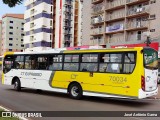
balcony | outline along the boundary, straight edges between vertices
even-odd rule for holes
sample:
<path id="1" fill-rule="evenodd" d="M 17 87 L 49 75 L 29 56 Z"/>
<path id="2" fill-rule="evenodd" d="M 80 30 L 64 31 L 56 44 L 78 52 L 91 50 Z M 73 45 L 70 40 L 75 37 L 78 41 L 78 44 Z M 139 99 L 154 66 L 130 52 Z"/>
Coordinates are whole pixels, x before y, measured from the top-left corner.
<path id="1" fill-rule="evenodd" d="M 108 14 L 106 17 L 106 22 L 113 22 L 120 21 L 125 19 L 125 11 L 118 11 L 114 12 L 112 14 Z"/>
<path id="2" fill-rule="evenodd" d="M 126 31 L 132 31 L 143 30 L 148 29 L 149 25 L 149 22 L 147 21 L 133 21 L 135 22 L 130 22 L 127 24 L 127 28 Z"/>
<path id="3" fill-rule="evenodd" d="M 66 35 L 67 34 L 71 34 L 71 31 L 67 30 L 64 30 L 64 34 Z"/>
<path id="4" fill-rule="evenodd" d="M 128 6 L 139 4 L 141 3 L 151 1 L 149 0 L 127 0 L 126 2 Z"/>
<path id="5" fill-rule="evenodd" d="M 30 41 L 34 41 L 34 36 L 30 36 Z"/>
<path id="6" fill-rule="evenodd" d="M 63 18 L 71 21 L 72 19 L 73 18 L 69 15 L 65 15 L 65 18 Z"/>
<path id="7" fill-rule="evenodd" d="M 119 9 L 125 8 L 125 6 L 126 0 L 115 0 L 117 1 L 108 2 L 106 5 L 106 11 L 111 11 Z"/>
<path id="8" fill-rule="evenodd" d="M 65 6 L 64 11 L 65 12 L 72 13 L 72 9 L 70 8 L 66 8 Z"/>
<path id="9" fill-rule="evenodd" d="M 67 6 L 65 5 L 73 6 L 73 2 L 70 0 L 65 0 L 64 5 Z"/>
<path id="10" fill-rule="evenodd" d="M 114 36 L 108 39 L 108 43 L 118 43 L 125 42 L 124 35 L 125 34 L 121 34 Z"/>
<path id="11" fill-rule="evenodd" d="M 117 24 L 110 26 L 106 27 L 106 34 L 110 34 L 123 33 L 124 31 L 124 24 Z"/>
<path id="12" fill-rule="evenodd" d="M 34 16 L 33 16 L 30 18 L 30 22 L 33 21 L 34 21 Z"/>
<path id="13" fill-rule="evenodd" d="M 91 35 L 94 36 L 102 36 L 104 32 L 104 27 L 96 27 L 98 28 L 93 28 L 91 31 Z"/>
<path id="14" fill-rule="evenodd" d="M 106 44 L 104 38 L 102 37 L 95 37 L 94 39 L 93 37 L 92 44 L 95 45 L 105 45 Z"/>
<path id="15" fill-rule="evenodd" d="M 103 2 L 103 0 L 92 0 L 92 4 L 97 4 Z"/>
<path id="16" fill-rule="evenodd" d="M 134 34 L 132 35 L 128 35 L 127 40 L 127 42 L 136 42 L 142 40 L 144 40 L 142 35 L 140 34 Z"/>
<path id="17" fill-rule="evenodd" d="M 145 6 L 141 7 L 136 7 L 132 9 L 129 9 L 127 15 L 128 15 L 127 18 L 131 18 L 143 16 L 149 15 L 150 7 L 148 6 Z"/>
<path id="18" fill-rule="evenodd" d="M 35 11 L 33 8 L 30 12 L 30 15 L 32 15 L 36 12 Z"/>
<path id="19" fill-rule="evenodd" d="M 95 14 L 99 14 L 104 12 L 105 8 L 103 3 L 99 3 L 101 4 L 94 5 L 92 8 L 92 14 L 94 15 Z"/>
<path id="20" fill-rule="evenodd" d="M 91 19 L 91 24 L 93 25 L 97 25 L 104 24 L 104 19 L 103 15 L 100 15 Z"/>
<path id="21" fill-rule="evenodd" d="M 72 27 L 71 23 L 64 22 L 64 27 L 67 28 L 71 28 Z"/>

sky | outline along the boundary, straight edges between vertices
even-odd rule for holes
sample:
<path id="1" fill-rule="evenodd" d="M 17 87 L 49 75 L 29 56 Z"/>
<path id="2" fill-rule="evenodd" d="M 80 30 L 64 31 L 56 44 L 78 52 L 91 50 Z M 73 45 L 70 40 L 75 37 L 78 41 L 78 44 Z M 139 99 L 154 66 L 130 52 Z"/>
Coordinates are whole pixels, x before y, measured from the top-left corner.
<path id="1" fill-rule="evenodd" d="M 7 5 L 2 2 L 2 0 L 0 0 L 0 20 L 1 20 L 3 15 L 9 13 L 13 13 L 17 14 L 15 13 L 20 14 L 24 14 L 24 12 L 26 8 L 24 5 L 24 3 L 23 3 L 20 5 L 16 5 L 15 7 L 11 8 L 7 6 Z"/>

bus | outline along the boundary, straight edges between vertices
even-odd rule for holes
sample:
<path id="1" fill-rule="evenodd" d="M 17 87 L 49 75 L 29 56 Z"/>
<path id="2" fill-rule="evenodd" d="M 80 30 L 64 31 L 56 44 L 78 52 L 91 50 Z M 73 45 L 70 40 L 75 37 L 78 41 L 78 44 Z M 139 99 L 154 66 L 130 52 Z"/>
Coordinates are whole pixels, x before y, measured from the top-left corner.
<path id="1" fill-rule="evenodd" d="M 39 52 L 8 52 L 4 54 L 3 67 L 2 84 L 9 85 L 13 85 L 15 90 L 19 91 L 23 88 L 29 88 L 33 89 L 66 93 L 73 99 L 79 99 L 83 96 L 109 97 L 117 98 L 136 99 L 141 99 L 149 97 L 158 94 L 158 87 L 157 83 L 158 75 L 158 52 L 152 48 L 148 47 L 135 47 L 133 48 L 125 48 L 107 49 L 69 50 L 58 50 Z"/>
<path id="2" fill-rule="evenodd" d="M 0 73 L 2 70 L 2 68 L 3 56 L 0 56 Z"/>

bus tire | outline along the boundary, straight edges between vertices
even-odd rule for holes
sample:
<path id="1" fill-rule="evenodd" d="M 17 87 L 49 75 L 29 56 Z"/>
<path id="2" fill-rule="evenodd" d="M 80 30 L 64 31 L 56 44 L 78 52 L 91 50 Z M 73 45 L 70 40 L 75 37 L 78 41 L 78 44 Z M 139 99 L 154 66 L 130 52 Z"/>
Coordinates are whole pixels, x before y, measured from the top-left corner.
<path id="1" fill-rule="evenodd" d="M 74 99 L 78 99 L 77 100 L 82 98 L 83 95 L 81 94 L 83 93 L 82 88 L 78 83 L 73 83 L 70 85 L 69 86 L 68 93 L 69 91 L 69 96 Z"/>
<path id="2" fill-rule="evenodd" d="M 21 90 L 21 86 L 20 81 L 17 77 L 14 82 L 14 88 L 16 91 L 20 91 Z"/>

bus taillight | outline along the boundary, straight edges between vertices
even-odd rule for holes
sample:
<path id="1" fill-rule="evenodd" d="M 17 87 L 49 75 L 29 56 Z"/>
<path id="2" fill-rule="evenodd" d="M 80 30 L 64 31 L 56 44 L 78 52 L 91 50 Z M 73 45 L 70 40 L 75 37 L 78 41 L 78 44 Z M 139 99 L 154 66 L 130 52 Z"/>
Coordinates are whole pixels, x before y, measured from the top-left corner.
<path id="1" fill-rule="evenodd" d="M 143 76 L 141 76 L 141 87 L 144 92 L 145 90 L 145 77 Z"/>

